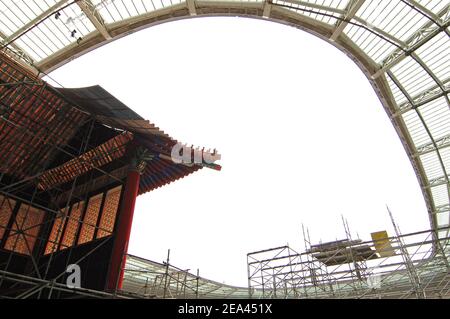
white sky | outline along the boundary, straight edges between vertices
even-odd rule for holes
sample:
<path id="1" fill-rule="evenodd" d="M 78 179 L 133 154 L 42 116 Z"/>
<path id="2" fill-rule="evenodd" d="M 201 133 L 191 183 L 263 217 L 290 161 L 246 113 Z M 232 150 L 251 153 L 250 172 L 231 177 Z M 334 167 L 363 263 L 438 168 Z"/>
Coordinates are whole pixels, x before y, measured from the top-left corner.
<path id="1" fill-rule="evenodd" d="M 159 25 L 123 38 L 90 53 L 53 72 L 51 76 L 66 87 L 78 87 L 99 84 L 138 113 L 181 142 L 218 149 L 221 154 L 222 172 L 206 169 L 138 198 L 129 249 L 129 253 L 160 262 L 166 258 L 167 249 L 171 248 L 171 263 L 194 273 L 199 267 L 201 276 L 221 282 L 243 286 L 247 285 L 246 253 L 289 243 L 294 250 L 302 251 L 301 222 L 309 228 L 313 242 L 345 238 L 340 214 L 347 218 L 354 238 L 370 239 L 370 232 L 387 229 L 392 236 L 393 231 L 385 206 L 389 205 L 403 233 L 427 229 L 429 225 L 425 203 L 418 183 L 402 145 L 372 88 L 359 68 L 342 52 L 318 38 L 293 28 L 263 21 L 238 18 L 201 18 Z"/>

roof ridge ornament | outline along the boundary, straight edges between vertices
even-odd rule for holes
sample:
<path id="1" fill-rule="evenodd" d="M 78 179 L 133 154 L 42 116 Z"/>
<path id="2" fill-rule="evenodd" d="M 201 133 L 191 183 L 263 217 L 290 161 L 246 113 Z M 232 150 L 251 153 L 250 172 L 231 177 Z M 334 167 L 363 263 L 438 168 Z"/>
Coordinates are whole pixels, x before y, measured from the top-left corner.
<path id="1" fill-rule="evenodd" d="M 131 170 L 137 170 L 141 176 L 144 172 L 147 164 L 147 162 L 152 161 L 155 157 L 155 155 L 151 154 L 150 153 L 148 149 L 142 147 L 138 147 L 135 149 L 135 153 L 131 160 L 130 167 Z"/>

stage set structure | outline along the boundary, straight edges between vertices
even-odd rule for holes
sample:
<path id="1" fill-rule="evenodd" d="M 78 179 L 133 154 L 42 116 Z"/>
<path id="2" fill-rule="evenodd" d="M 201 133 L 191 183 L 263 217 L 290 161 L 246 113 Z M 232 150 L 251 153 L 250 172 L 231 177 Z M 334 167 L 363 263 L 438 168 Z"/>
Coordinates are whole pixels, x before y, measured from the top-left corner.
<path id="1" fill-rule="evenodd" d="M 76 89 L 54 88 L 34 75 L 0 52 L 0 294 L 4 297 L 67 297 L 72 294 L 67 288 L 68 266 L 79 265 L 82 290 L 111 293 L 121 289 L 136 197 L 184 177 L 204 167 L 220 170 L 220 166 L 210 161 L 219 154 L 185 146 L 190 152 L 191 161 L 179 162 L 186 154 L 178 153 L 179 157 L 172 161 L 174 147 L 182 148 L 178 142 L 130 109 L 99 86 Z M 195 153 L 201 161 L 194 162 Z M 203 161 L 208 154 L 208 163 Z"/>

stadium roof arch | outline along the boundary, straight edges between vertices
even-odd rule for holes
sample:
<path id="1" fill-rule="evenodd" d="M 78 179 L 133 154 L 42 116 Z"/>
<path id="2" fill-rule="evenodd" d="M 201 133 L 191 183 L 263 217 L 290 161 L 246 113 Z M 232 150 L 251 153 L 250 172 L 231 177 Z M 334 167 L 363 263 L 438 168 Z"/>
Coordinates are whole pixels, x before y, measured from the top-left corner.
<path id="1" fill-rule="evenodd" d="M 48 0 L 42 1 L 0 0 L 0 40 L 4 51 L 35 73 L 42 76 L 70 61 L 102 45 L 142 29 L 162 23 L 193 17 L 233 16 L 262 19 L 288 25 L 308 32 L 330 43 L 348 55 L 362 70 L 373 87 L 402 142 L 414 169 L 423 193 L 432 227 L 438 229 L 449 225 L 450 198 L 450 3 L 446 0 L 266 0 L 229 0 L 225 1 L 197 0 Z M 443 231 L 437 234 L 442 238 L 449 235 Z"/>

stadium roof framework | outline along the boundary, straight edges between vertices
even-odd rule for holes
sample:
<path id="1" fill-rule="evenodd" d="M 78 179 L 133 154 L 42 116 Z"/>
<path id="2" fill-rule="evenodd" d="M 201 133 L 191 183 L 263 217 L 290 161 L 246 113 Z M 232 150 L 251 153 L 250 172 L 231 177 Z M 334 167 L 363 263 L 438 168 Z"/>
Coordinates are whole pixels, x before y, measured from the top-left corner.
<path id="1" fill-rule="evenodd" d="M 115 39 L 160 23 L 198 16 L 236 16 L 262 19 L 295 27 L 315 35 L 340 49 L 358 65 L 374 88 L 408 155 L 422 190 L 428 211 L 431 229 L 423 239 L 404 244 L 402 235 L 396 234 L 397 250 L 402 251 L 401 269 L 379 274 L 389 286 L 394 282 L 396 291 L 386 290 L 385 294 L 398 294 L 399 283 L 408 292 L 415 289 L 419 298 L 424 292 L 448 296 L 448 250 L 450 202 L 450 40 L 450 2 L 437 0 L 403 0 L 387 1 L 364 0 L 268 1 L 124 0 L 0 0 L 0 50 L 1 142 L 0 169 L 4 184 L 2 195 L 9 196 L 26 191 L 30 181 L 37 181 L 30 192 L 32 208 L 23 199 L 1 197 L 3 214 L 10 220 L 1 230 L 7 240 L 2 244 L 4 249 L 23 255 L 13 257 L 19 259 L 29 254 L 38 276 L 42 265 L 51 264 L 54 252 L 57 259 L 50 274 L 60 272 L 68 247 L 89 258 L 106 261 L 102 253 L 121 251 L 123 247 L 111 249 L 110 235 L 121 236 L 118 242 L 124 245 L 125 226 L 115 231 L 109 219 L 118 212 L 118 208 L 103 204 L 113 198 L 128 202 L 127 191 L 109 186 L 125 179 L 135 181 L 127 170 L 134 157 L 151 156 L 137 183 L 136 195 L 144 193 L 189 174 L 205 165 L 176 165 L 169 160 L 170 149 L 177 142 L 99 87 L 76 89 L 54 88 L 38 79 L 73 59 Z M 248 292 L 243 288 L 229 286 L 201 278 L 172 266 L 128 256 L 124 277 L 125 292 L 152 297 L 175 297 L 166 294 L 173 292 L 179 296 L 202 297 L 240 297 L 279 292 L 279 288 L 267 290 L 263 280 L 262 291 L 252 285 L 250 273 Z M 304 296 L 309 296 L 317 278 L 329 282 L 332 292 L 339 285 L 345 298 L 352 295 L 346 290 L 357 282 L 330 278 L 327 268 L 320 276 L 303 267 L 304 262 L 300 260 L 298 273 L 307 274 L 313 281 L 303 283 Z M 41 239 L 34 228 L 43 221 L 39 209 L 54 213 L 50 237 Z M 57 212 L 44 206 L 48 196 L 55 207 L 71 202 L 71 211 L 62 236 L 60 218 Z M 77 245 L 68 243 L 74 220 L 79 219 L 81 196 L 87 195 L 83 224 L 78 232 Z M 266 281 L 273 286 L 284 285 L 284 296 L 300 296 L 295 285 L 287 287 L 284 275 Z M 2 269 L 0 283 L 6 278 L 31 281 L 26 284 L 41 285 L 41 278 L 21 277 L 20 272 L 11 273 Z M 44 243 L 36 263 L 31 250 L 36 240 Z M 259 268 L 260 261 L 255 259 L 247 264 L 266 276 L 266 266 Z M 423 254 L 410 256 L 405 247 L 423 248 Z M 356 243 L 366 253 L 377 243 Z M 25 229 L 16 228 L 10 221 L 25 219 Z M 97 227 L 94 232 L 90 220 L 97 208 Z M 122 268 L 124 262 L 112 255 L 117 269 Z M 17 296 L 31 296 L 39 290 L 32 289 Z M 152 154 L 135 154 L 129 150 L 143 149 Z M 26 69 L 19 68 L 3 55 L 9 56 Z M 96 141 L 90 141 L 91 129 L 96 131 Z M 108 278 L 114 283 L 120 274 L 114 273 Z M 337 258 L 333 255 L 329 265 L 335 268 Z M 94 255 L 88 255 L 103 245 Z M 375 258 L 369 262 L 377 263 L 379 259 Z"/>
<path id="2" fill-rule="evenodd" d="M 42 76 L 72 60 L 104 44 L 142 29 L 162 23 L 191 17 L 214 16 L 235 16 L 262 19 L 295 27 L 315 35 L 340 49 L 352 59 L 364 73 L 376 92 L 399 137 L 412 164 L 422 190 L 428 211 L 431 226 L 435 229 L 449 224 L 450 198 L 450 40 L 450 3 L 445 0 L 401 0 L 391 1 L 361 0 L 287 0 L 249 1 L 231 0 L 227 1 L 197 0 L 46 0 L 42 1 L 0 0 L 0 38 L 3 50 L 36 74 Z M 441 232 L 438 236 L 447 238 L 447 232 Z"/>

